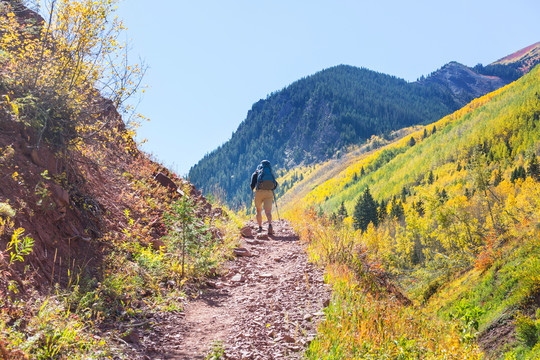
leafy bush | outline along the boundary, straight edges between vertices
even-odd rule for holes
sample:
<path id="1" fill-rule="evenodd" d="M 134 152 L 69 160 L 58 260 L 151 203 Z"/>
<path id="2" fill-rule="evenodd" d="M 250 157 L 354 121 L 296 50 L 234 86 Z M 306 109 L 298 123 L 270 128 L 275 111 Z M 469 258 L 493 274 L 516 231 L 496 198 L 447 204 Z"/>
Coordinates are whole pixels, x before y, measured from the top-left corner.
<path id="1" fill-rule="evenodd" d="M 144 71 L 139 65 L 127 65 L 126 45 L 117 40 L 124 28 L 120 21 L 110 16 L 115 10 L 115 0 L 66 0 L 51 2 L 45 22 L 33 17 L 21 18 L 16 15 L 21 5 L 4 2 L 0 3 L 0 27 L 2 31 L 0 42 L 1 85 L 8 93 L 8 101 L 16 118 L 35 129 L 38 135 L 38 144 L 43 138 L 60 147 L 74 145 L 80 141 L 87 141 L 115 130 L 120 121 L 114 114 L 113 107 L 127 112 L 131 110 L 125 101 L 137 91 Z"/>
<path id="2" fill-rule="evenodd" d="M 539 340 L 539 331 L 540 329 L 539 322 L 532 319 L 525 315 L 518 313 L 515 318 L 515 322 L 517 338 L 527 346 L 531 348 L 534 347 Z"/>

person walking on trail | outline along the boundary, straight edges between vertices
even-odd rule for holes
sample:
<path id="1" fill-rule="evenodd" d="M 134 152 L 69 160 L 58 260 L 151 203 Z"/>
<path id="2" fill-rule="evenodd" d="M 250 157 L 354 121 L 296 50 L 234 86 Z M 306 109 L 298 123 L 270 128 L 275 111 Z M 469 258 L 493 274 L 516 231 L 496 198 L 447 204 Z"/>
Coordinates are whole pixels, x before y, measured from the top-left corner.
<path id="1" fill-rule="evenodd" d="M 270 162 L 267 160 L 263 160 L 258 166 L 256 170 L 251 177 L 251 183 L 252 195 L 255 188 L 255 197 L 256 217 L 259 228 L 257 232 L 262 232 L 262 208 L 264 207 L 265 212 L 268 222 L 268 235 L 273 235 L 272 220 L 272 205 L 274 198 L 273 190 L 278 186 L 272 171 Z"/>

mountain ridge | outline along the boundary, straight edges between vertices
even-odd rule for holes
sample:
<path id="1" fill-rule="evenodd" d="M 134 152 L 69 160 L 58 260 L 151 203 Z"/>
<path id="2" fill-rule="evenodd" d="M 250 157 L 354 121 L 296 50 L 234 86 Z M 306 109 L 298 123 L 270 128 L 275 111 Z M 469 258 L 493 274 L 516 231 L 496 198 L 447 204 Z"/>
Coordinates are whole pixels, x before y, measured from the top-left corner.
<path id="1" fill-rule="evenodd" d="M 278 170 L 320 162 L 333 157 L 341 150 L 352 145 L 360 145 L 374 135 L 386 137 L 393 131 L 413 125 L 424 125 L 435 121 L 462 107 L 473 99 L 495 90 L 519 78 L 523 73 L 515 67 L 518 63 L 511 65 L 492 64 L 485 66 L 479 64 L 473 68 L 452 61 L 427 77 L 411 83 L 397 77 L 348 65 L 337 65 L 301 79 L 255 103 L 229 140 L 208 154 L 190 169 L 188 177 L 207 194 L 218 193 L 227 204 L 237 207 L 249 203 L 249 189 L 245 186 L 254 167 L 263 159 L 269 159 Z M 214 168 L 223 169 L 224 174 L 216 174 Z M 529 58 L 536 58 L 533 53 Z"/>
<path id="2" fill-rule="evenodd" d="M 230 140 L 206 156 L 189 171 L 189 178 L 200 188 L 204 188 L 206 193 L 211 193 L 218 188 L 225 191 L 225 201 L 232 205 L 246 204 L 249 200 L 248 194 L 243 187 L 257 163 L 267 158 L 278 168 L 287 168 L 317 162 L 333 156 L 338 151 L 352 144 L 359 144 L 376 134 L 387 134 L 400 128 L 420 123 L 429 123 L 460 107 L 449 91 L 443 87 L 423 86 L 388 75 L 347 65 L 338 65 L 297 81 L 285 88 L 254 104 Z M 224 169 L 225 174 L 215 174 L 214 168 Z"/>
<path id="3" fill-rule="evenodd" d="M 499 65 L 518 64 L 519 69 L 524 73 L 530 71 L 536 64 L 540 63 L 540 41 L 536 43 L 526 47 L 502 58 L 489 65 Z"/>
<path id="4" fill-rule="evenodd" d="M 465 65 L 453 61 L 446 64 L 442 67 L 423 80 L 418 81 L 421 84 L 430 84 L 449 89 L 453 95 L 456 102 L 463 106 L 468 103 L 473 99 L 495 90 L 509 83 L 497 76 L 480 74 Z"/>

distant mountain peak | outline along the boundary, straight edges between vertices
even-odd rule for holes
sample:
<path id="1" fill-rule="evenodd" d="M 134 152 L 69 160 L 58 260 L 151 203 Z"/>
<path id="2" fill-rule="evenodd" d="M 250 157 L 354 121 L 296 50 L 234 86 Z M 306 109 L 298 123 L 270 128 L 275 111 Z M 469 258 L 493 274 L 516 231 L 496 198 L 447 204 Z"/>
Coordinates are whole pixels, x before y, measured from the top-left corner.
<path id="1" fill-rule="evenodd" d="M 451 61 L 440 68 L 418 83 L 428 85 L 438 85 L 449 89 L 456 101 L 462 105 L 464 105 L 473 99 L 495 90 L 507 83 L 499 77 L 480 74 L 474 71 L 470 68 L 462 64 L 455 61 Z"/>
<path id="2" fill-rule="evenodd" d="M 489 65 L 504 65 L 517 64 L 519 69 L 522 73 L 526 73 L 530 71 L 534 66 L 540 63 L 540 41 L 515 52 L 496 61 Z"/>

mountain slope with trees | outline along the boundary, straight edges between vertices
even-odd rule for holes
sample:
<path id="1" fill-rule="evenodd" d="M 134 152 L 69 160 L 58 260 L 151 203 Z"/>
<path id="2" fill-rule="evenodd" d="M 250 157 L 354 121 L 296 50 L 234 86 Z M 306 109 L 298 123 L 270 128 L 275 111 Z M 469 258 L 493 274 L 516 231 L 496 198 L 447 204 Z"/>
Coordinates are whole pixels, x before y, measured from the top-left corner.
<path id="1" fill-rule="evenodd" d="M 364 69 L 341 65 L 321 72 L 296 82 L 284 89 L 254 104 L 247 116 L 230 140 L 205 157 L 189 171 L 189 179 L 209 193 L 217 189 L 224 190 L 226 202 L 237 205 L 250 200 L 246 182 L 254 168 L 263 159 L 269 159 L 275 168 L 288 168 L 304 163 L 313 163 L 333 157 L 339 150 L 353 144 L 361 143 L 375 134 L 388 134 L 393 130 L 416 124 L 427 124 L 458 108 L 450 93 L 444 90 L 410 84 L 401 79 Z"/>
<path id="2" fill-rule="evenodd" d="M 303 234 L 311 239 L 310 247 L 314 258 L 337 267 L 336 304 L 323 331 L 311 347 L 313 358 L 321 358 L 325 352 L 336 350 L 335 358 L 377 354 L 382 357 L 406 346 L 410 354 L 437 354 L 442 345 L 452 354 L 452 342 L 446 345 L 425 343 L 429 335 L 416 333 L 424 331 L 440 321 L 459 331 L 457 338 L 471 358 L 482 359 L 479 347 L 488 359 L 536 359 L 540 353 L 540 291 L 539 263 L 540 249 L 540 168 L 538 164 L 540 137 L 540 65 L 515 82 L 473 101 L 463 108 L 382 148 L 356 155 L 357 159 L 321 185 L 311 179 L 318 169 L 296 170 L 296 176 L 304 178 L 288 191 L 294 193 L 296 187 L 312 189 L 308 194 L 295 197 L 288 196 L 290 207 L 287 215 L 295 219 Z M 384 271 L 415 306 L 409 306 L 355 292 L 355 288 L 371 289 L 381 287 L 370 277 Z M 364 331 L 361 324 L 378 321 L 381 312 L 385 314 L 385 328 L 391 327 L 392 336 L 364 332 L 365 337 L 348 335 Z M 343 349 L 331 348 L 335 342 L 347 344 Z M 450 340 L 452 330 L 446 330 Z"/>
<path id="3" fill-rule="evenodd" d="M 493 64 L 472 68 L 453 62 L 415 83 L 410 83 L 398 78 L 357 67 L 342 65 L 327 69 L 300 80 L 254 104 L 244 120 L 228 141 L 207 155 L 189 170 L 189 179 L 207 194 L 220 194 L 224 201 L 235 206 L 249 203 L 249 189 L 246 184 L 253 169 L 263 159 L 269 159 L 276 169 L 289 169 L 302 164 L 306 165 L 320 162 L 338 156 L 340 152 L 350 146 L 359 145 L 375 135 L 388 139 L 392 131 L 409 126 L 428 124 L 460 108 L 473 99 L 495 90 L 523 75 L 522 64 L 518 61 L 511 64 Z M 538 54 L 533 52 L 526 57 L 528 62 L 539 60 Z"/>

